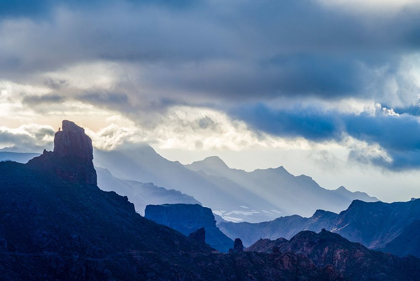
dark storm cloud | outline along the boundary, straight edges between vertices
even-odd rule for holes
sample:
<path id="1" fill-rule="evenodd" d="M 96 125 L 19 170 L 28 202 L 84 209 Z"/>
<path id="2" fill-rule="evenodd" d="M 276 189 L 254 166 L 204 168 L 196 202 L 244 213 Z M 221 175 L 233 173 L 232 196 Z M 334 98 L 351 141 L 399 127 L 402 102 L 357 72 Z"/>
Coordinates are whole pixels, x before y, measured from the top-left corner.
<path id="1" fill-rule="evenodd" d="M 60 103 L 64 101 L 65 99 L 66 98 L 62 96 L 57 94 L 48 94 L 46 95 L 39 96 L 33 95 L 27 95 L 23 97 L 22 102 L 25 105 L 31 105 L 29 106 L 43 104 Z"/>
<path id="2" fill-rule="evenodd" d="M 48 8 L 48 16 L 13 24 L 5 22 L 0 34 L 9 41 L 0 45 L 0 58 L 2 75 L 10 76 L 39 71 L 51 71 L 79 63 L 101 60 L 126 63 L 148 71 L 140 77 L 133 78 L 139 83 L 155 90 L 170 89 L 177 93 L 213 98 L 222 101 L 241 97 L 252 99 L 286 96 L 318 96 L 322 98 L 339 98 L 351 96 L 372 96 L 367 90 L 377 79 L 374 69 L 386 66 L 391 74 L 398 65 L 399 58 L 416 50 L 420 46 L 417 39 L 420 23 L 418 10 L 405 11 L 404 16 L 363 16 L 346 12 L 341 9 L 328 9 L 314 1 L 299 0 L 269 1 L 204 1 L 88 1 L 63 1 L 53 2 L 42 0 L 34 12 Z M 8 10 L 19 19 L 28 14 L 20 1 L 9 1 Z"/>
<path id="3" fill-rule="evenodd" d="M 359 151 L 353 151 L 349 158 L 363 162 L 369 161 L 374 164 L 383 166 L 387 168 L 396 170 L 420 167 L 420 123 L 417 117 L 406 114 L 398 115 L 391 115 L 379 110 L 374 114 L 370 113 L 354 114 L 342 113 L 335 111 L 325 111 L 309 107 L 297 107 L 287 110 L 274 110 L 262 105 L 248 107 L 243 107 L 233 111 L 232 115 L 243 120 L 254 128 L 270 134 L 285 137 L 300 137 L 317 142 L 322 141 L 342 141 L 347 135 L 372 145 L 377 144 L 386 151 L 393 161 L 389 162 L 380 157 L 372 157 Z"/>

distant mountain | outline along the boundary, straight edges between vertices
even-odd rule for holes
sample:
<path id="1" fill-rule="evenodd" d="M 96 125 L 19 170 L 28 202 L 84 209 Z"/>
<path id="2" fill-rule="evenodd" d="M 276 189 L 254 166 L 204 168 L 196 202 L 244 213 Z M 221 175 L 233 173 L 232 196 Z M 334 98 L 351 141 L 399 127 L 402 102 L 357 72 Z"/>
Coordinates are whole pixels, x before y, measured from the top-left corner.
<path id="1" fill-rule="evenodd" d="M 67 121 L 63 123 L 63 130 L 55 135 L 55 147 L 53 152 L 45 152 L 25 165 L 14 162 L 0 162 L 0 280 L 9 281 L 34 280 L 204 280 L 343 280 L 340 274 L 330 267 L 317 267 L 307 258 L 291 253 L 286 253 L 275 257 L 265 253 L 242 253 L 222 254 L 215 252 L 208 246 L 167 227 L 155 223 L 140 216 L 126 198 L 111 192 L 102 191 L 96 185 L 96 173 L 92 164 L 91 141 L 84 133 L 83 129 L 71 122 Z"/>
<path id="2" fill-rule="evenodd" d="M 212 177 L 228 179 L 242 187 L 243 189 L 253 193 L 266 200 L 278 208 L 282 208 L 284 213 L 280 215 L 291 214 L 296 214 L 304 216 L 310 216 L 318 209 L 322 209 L 335 212 L 341 211 L 347 208 L 353 200 L 357 199 L 369 202 L 378 201 L 378 199 L 367 195 L 366 193 L 358 192 L 353 193 L 342 187 L 335 190 L 328 190 L 321 187 L 311 178 L 305 175 L 295 176 L 291 174 L 283 167 L 272 169 L 260 169 L 250 172 L 229 168 L 219 157 L 210 157 L 200 161 L 196 162 L 186 166 L 190 170 L 198 172 L 202 172 Z"/>
<path id="3" fill-rule="evenodd" d="M 412 255 L 420 257 L 420 235 L 418 235 L 420 228 L 420 198 L 406 202 L 387 203 L 379 202 L 365 202 L 358 200 L 353 201 L 349 208 L 339 214 L 330 213 L 323 211 L 318 211 L 310 218 L 304 218 L 297 216 L 282 217 L 270 222 L 260 223 L 241 223 L 221 222 L 218 226 L 226 235 L 232 238 L 240 237 L 243 240 L 245 245 L 251 245 L 260 238 L 276 239 L 282 237 L 288 239 L 300 231 L 305 230 L 319 231 L 321 227 L 340 235 L 353 242 L 359 242 L 371 249 L 376 249 L 392 253 L 399 256 Z"/>
<path id="4" fill-rule="evenodd" d="M 196 172 L 188 169 L 178 162 L 172 162 L 162 157 L 153 150 L 150 146 L 142 145 L 138 145 L 128 148 L 123 148 L 113 151 L 108 151 L 94 150 L 94 159 L 95 165 L 102 167 L 106 167 L 113 175 L 119 178 L 144 182 L 151 182 L 156 185 L 166 187 L 164 188 L 178 190 L 185 194 L 191 195 L 205 206 L 209 207 L 217 214 L 223 214 L 223 218 L 234 221 L 260 221 L 273 219 L 285 213 L 280 206 L 275 205 L 260 197 L 257 192 L 252 192 L 226 178 L 210 176 L 202 172 Z"/>
<path id="5" fill-rule="evenodd" d="M 228 252 L 233 246 L 234 242 L 224 234 L 217 228 L 215 218 L 211 210 L 211 209 L 203 207 L 199 205 L 177 204 L 166 204 L 164 205 L 147 205 L 145 213 L 145 217 L 160 224 L 162 224 L 172 228 L 182 233 L 187 236 L 201 228 L 205 228 L 205 242 L 220 252 Z"/>
<path id="6" fill-rule="evenodd" d="M 301 231 L 308 230 L 319 232 L 323 228 L 328 229 L 332 229 L 335 225 L 338 214 L 326 211 L 317 210 L 313 216 L 309 218 L 305 218 L 297 215 L 281 217 L 269 222 L 253 223 L 244 223 L 221 222 L 218 225 L 222 232 L 233 239 L 237 237 L 241 238 L 245 246 L 250 246 L 258 240 L 264 238 L 274 240 L 278 238 L 284 238 L 289 239 Z"/>
<path id="7" fill-rule="evenodd" d="M 334 191 L 324 189 L 307 176 L 293 176 L 282 167 L 275 169 L 258 170 L 249 173 L 241 170 L 230 169 L 219 157 L 210 157 L 198 162 L 184 166 L 178 162 L 172 162 L 160 156 L 150 146 L 144 145 L 122 148 L 115 151 L 105 151 L 95 150 L 95 165 L 108 168 L 116 177 L 143 182 L 152 182 L 156 185 L 171 189 L 178 190 L 185 194 L 191 195 L 205 206 L 210 207 L 214 213 L 229 221 L 239 221 L 256 222 L 267 221 L 290 214 L 298 214 L 309 217 L 316 209 L 324 209 L 338 212 L 348 207 L 352 200 L 356 198 L 367 201 L 377 201 L 377 199 L 360 192 L 353 193 L 342 187 Z"/>
<path id="8" fill-rule="evenodd" d="M 184 166 L 178 162 L 169 161 L 158 154 L 149 145 L 134 145 L 125 147 L 112 151 L 94 150 L 94 161 L 96 166 L 108 169 L 116 178 L 146 183 L 152 183 L 170 190 L 177 190 L 184 194 L 192 196 L 199 202 L 212 209 L 215 214 L 228 221 L 241 222 L 241 221 L 252 222 L 270 221 L 279 217 L 295 214 L 303 216 L 309 216 L 319 209 L 338 212 L 347 208 L 353 200 L 358 199 L 368 202 L 377 201 L 377 199 L 361 192 L 351 192 L 343 187 L 333 190 L 328 190 L 321 187 L 309 177 L 302 175 L 296 177 L 287 172 L 283 167 L 246 172 L 242 170 L 230 169 L 219 157 L 210 157 L 192 164 Z M 38 154 L 24 154 L 10 153 L 4 155 L 4 159 L 25 163 L 30 157 Z M 102 177 L 109 178 L 106 174 L 100 173 L 99 180 L 106 190 L 114 190 Z M 174 201 L 167 202 L 159 200 L 148 204 L 175 203 L 193 203 L 182 201 L 178 202 Z M 122 187 L 127 185 L 120 182 L 115 186 L 115 191 L 121 192 Z M 143 212 L 144 204 L 137 208 L 139 212 Z"/>
<path id="9" fill-rule="evenodd" d="M 8 152 L 4 152 L 0 151 L 0 162 L 9 161 L 13 161 L 21 163 L 26 163 L 33 158 L 38 156 L 41 154 L 33 153 L 26 153 Z"/>
<path id="10" fill-rule="evenodd" d="M 275 255 L 281 252 L 292 252 L 296 254 L 303 255 L 308 258 L 318 266 L 324 266 L 331 265 L 341 273 L 346 278 L 352 280 L 403 281 L 410 281 L 420 280 L 420 259 L 412 257 L 402 258 L 384 253 L 370 250 L 358 243 L 353 243 L 337 234 L 323 230 L 319 233 L 308 231 L 303 231 L 294 236 L 290 241 L 284 239 L 280 239 L 273 241 L 265 239 L 258 241 L 245 251 L 267 252 Z"/>
<path id="11" fill-rule="evenodd" d="M 182 193 L 176 190 L 169 190 L 162 187 L 158 187 L 151 183 L 143 183 L 135 181 L 119 179 L 115 177 L 106 169 L 96 167 L 98 178 L 98 187 L 105 191 L 115 191 L 118 195 L 127 196 L 130 202 L 134 204 L 137 212 L 144 216 L 146 205 L 177 204 L 175 203 L 194 204 L 202 204 L 191 196 Z"/>

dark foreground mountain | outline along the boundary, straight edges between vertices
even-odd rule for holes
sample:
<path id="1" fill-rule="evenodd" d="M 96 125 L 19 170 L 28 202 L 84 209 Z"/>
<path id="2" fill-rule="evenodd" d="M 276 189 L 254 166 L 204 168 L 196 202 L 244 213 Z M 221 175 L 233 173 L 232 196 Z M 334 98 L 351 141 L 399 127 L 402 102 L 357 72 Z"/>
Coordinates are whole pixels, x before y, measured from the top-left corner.
<path id="1" fill-rule="evenodd" d="M 339 234 L 353 242 L 359 242 L 371 249 L 376 249 L 402 256 L 409 255 L 409 254 L 420 257 L 420 218 L 420 199 L 414 199 L 408 202 L 385 203 L 381 202 L 366 202 L 355 200 L 348 209 L 338 214 L 322 211 L 317 211 L 311 218 L 303 218 L 299 216 L 294 216 L 282 217 L 269 222 L 255 224 L 247 223 L 236 223 L 222 222 L 218 226 L 226 235 L 232 238 L 239 237 L 243 240 L 245 245 L 248 246 L 252 244 L 260 238 L 267 238 L 273 240 L 281 237 L 289 239 L 297 233 L 304 230 L 320 231 L 323 228 Z"/>
<path id="2" fill-rule="evenodd" d="M 140 216 L 126 197 L 122 197 L 113 192 L 105 192 L 96 187 L 96 174 L 91 161 L 91 140 L 84 134 L 83 129 L 70 122 L 64 122 L 62 132 L 57 132 L 54 152 L 45 152 L 25 165 L 13 162 L 0 162 L 0 280 L 181 280 L 342 280 L 332 267 L 317 267 L 307 258 L 291 253 L 274 256 L 263 253 L 250 253 L 224 254 L 216 253 L 208 246 L 167 227 L 159 225 Z"/>
<path id="3" fill-rule="evenodd" d="M 115 177 L 106 169 L 95 167 L 98 175 L 98 184 L 99 188 L 105 191 L 115 191 L 117 194 L 128 197 L 129 201 L 133 203 L 137 212 L 142 215 L 144 215 L 146 206 L 150 205 L 175 204 L 179 203 L 188 204 L 199 204 L 201 203 L 191 196 L 182 193 L 176 190 L 169 190 L 163 187 L 158 187 L 151 183 L 143 183 L 135 181 L 119 179 Z"/>
<path id="4" fill-rule="evenodd" d="M 322 230 L 319 234 L 311 231 L 303 231 L 294 236 L 290 241 L 281 238 L 274 241 L 266 239 L 261 239 L 245 251 L 249 251 L 273 253 L 292 252 L 296 254 L 303 255 L 310 259 L 316 265 L 322 267 L 330 264 L 347 278 L 353 280 L 402 281 L 411 281 L 420 280 L 420 259 L 411 256 L 403 258 L 381 252 L 370 250 L 358 243 L 353 243 L 337 234 Z"/>
<path id="5" fill-rule="evenodd" d="M 145 217 L 157 223 L 165 225 L 174 229 L 182 233 L 187 236 L 201 228 L 204 228 L 205 232 L 205 242 L 220 252 L 228 252 L 234 243 L 232 239 L 229 238 L 217 228 L 215 218 L 211 210 L 211 209 L 203 207 L 199 205 L 183 204 L 167 204 L 163 205 L 147 205 L 145 213 Z"/>

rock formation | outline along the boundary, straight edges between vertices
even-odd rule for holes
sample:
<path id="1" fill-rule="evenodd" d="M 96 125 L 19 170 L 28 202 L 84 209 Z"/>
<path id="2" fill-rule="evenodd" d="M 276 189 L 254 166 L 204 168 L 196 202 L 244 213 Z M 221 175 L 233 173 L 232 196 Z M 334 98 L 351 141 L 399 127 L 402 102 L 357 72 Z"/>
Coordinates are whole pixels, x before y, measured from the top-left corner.
<path id="1" fill-rule="evenodd" d="M 92 140 L 85 133 L 84 129 L 78 126 L 74 123 L 70 121 L 64 120 L 62 123 L 62 129 L 55 133 L 54 148 L 53 152 L 47 152 L 45 149 L 42 155 L 33 159 L 28 162 L 29 166 L 40 169 L 52 171 L 60 177 L 70 182 L 74 182 L 85 183 L 93 185 L 97 185 L 97 177 L 93 162 L 93 153 Z"/>
<path id="2" fill-rule="evenodd" d="M 241 239 L 237 238 L 236 238 L 234 242 L 233 252 L 235 253 L 239 253 L 243 251 L 244 247 Z"/>
<path id="3" fill-rule="evenodd" d="M 165 204 L 163 205 L 147 205 L 145 212 L 145 217 L 160 224 L 168 226 L 182 233 L 187 236 L 192 232 L 193 232 L 200 228 L 205 228 L 205 242 L 215 249 L 221 252 L 227 252 L 232 247 L 233 241 L 225 235 L 217 228 L 215 219 L 211 209 L 195 204 Z"/>

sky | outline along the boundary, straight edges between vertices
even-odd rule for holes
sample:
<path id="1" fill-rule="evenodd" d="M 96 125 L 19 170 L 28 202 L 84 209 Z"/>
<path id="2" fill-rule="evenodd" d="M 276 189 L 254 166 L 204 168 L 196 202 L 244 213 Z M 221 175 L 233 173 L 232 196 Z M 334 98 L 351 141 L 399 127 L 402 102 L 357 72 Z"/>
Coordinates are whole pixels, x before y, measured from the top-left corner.
<path id="1" fill-rule="evenodd" d="M 219 155 L 229 166 L 246 170 L 282 166 L 296 175 L 305 174 L 314 178 L 321 186 L 331 189 L 344 185 L 351 190 L 361 190 L 386 201 L 406 200 L 420 196 L 418 181 L 420 177 L 420 0 L 263 0 L 259 1 L 247 0 L 106 0 L 102 1 L 38 0 L 0 0 L 0 149 L 7 151 L 40 152 L 44 148 L 51 149 L 54 133 L 65 118 L 85 127 L 97 148 L 111 150 L 133 143 L 148 143 L 167 159 L 188 163 L 213 155 Z"/>

